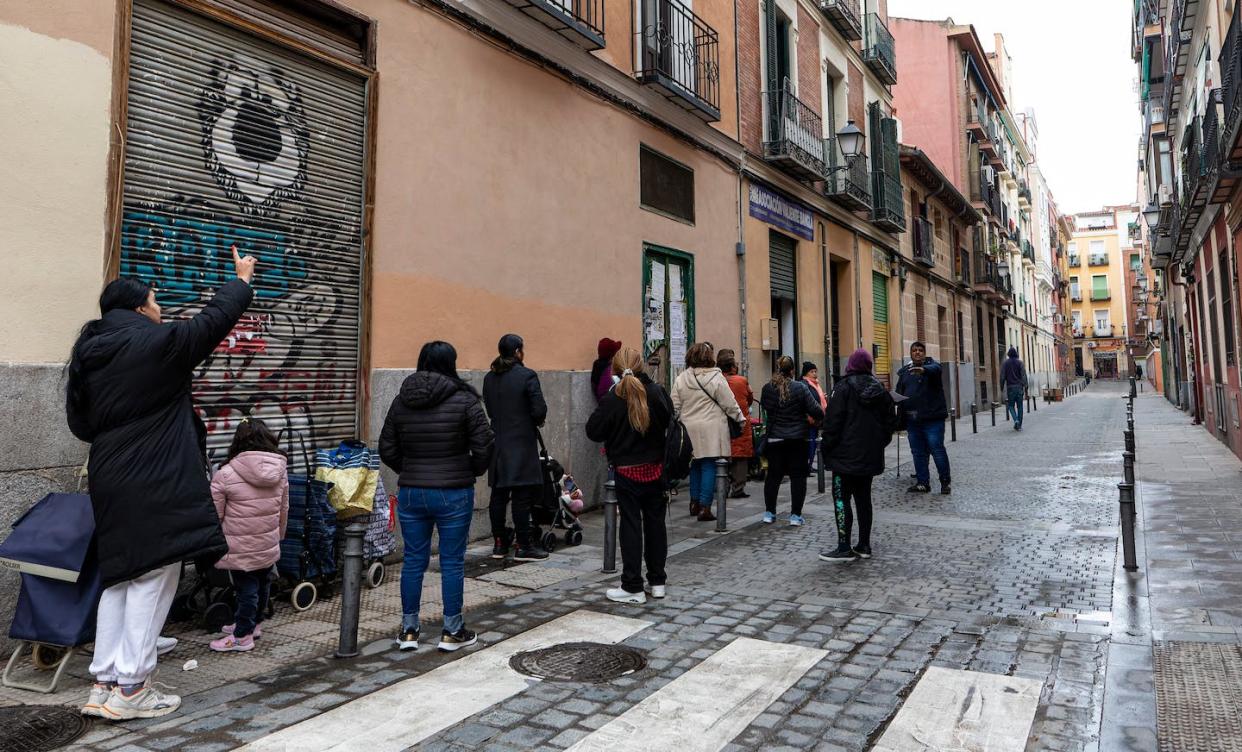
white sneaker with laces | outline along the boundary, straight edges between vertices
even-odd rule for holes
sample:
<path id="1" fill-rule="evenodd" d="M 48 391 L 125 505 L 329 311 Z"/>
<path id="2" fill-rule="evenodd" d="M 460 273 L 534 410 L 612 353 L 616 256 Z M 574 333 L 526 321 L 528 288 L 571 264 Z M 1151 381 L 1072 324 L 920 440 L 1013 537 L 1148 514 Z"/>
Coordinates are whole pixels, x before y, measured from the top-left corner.
<path id="1" fill-rule="evenodd" d="M 81 714 L 87 716 L 104 718 L 107 717 L 101 708 L 107 701 L 112 691 L 111 687 L 96 683 L 92 687 L 87 702 L 81 709 Z"/>
<path id="2" fill-rule="evenodd" d="M 164 636 L 159 636 L 157 639 L 157 655 L 164 655 L 175 649 L 178 643 L 178 639 Z"/>
<path id="3" fill-rule="evenodd" d="M 128 720 L 138 718 L 155 718 L 173 713 L 180 707 L 181 699 L 178 695 L 161 693 L 149 681 L 142 689 L 131 695 L 126 695 L 119 686 L 114 689 L 101 709 L 104 718 L 112 720 Z"/>
<path id="4" fill-rule="evenodd" d="M 653 585 L 647 590 L 654 599 L 662 599 L 666 597 L 666 585 Z"/>
<path id="5" fill-rule="evenodd" d="M 637 604 L 644 604 L 646 601 L 646 594 L 641 591 L 634 593 L 629 592 L 621 588 L 613 588 L 606 591 L 606 597 L 611 601 L 620 603 Z"/>

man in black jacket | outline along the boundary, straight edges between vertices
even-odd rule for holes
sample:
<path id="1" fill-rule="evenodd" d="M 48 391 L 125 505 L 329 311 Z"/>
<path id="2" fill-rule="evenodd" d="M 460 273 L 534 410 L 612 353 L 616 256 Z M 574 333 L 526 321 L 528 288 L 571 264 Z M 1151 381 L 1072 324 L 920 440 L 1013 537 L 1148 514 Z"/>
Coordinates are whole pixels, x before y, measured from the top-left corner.
<path id="1" fill-rule="evenodd" d="M 489 509 L 494 541 L 493 558 L 504 558 L 513 542 L 513 535 L 506 527 L 506 508 L 512 500 L 512 514 L 517 540 L 517 549 L 514 559 L 518 561 L 534 561 L 546 559 L 548 554 L 532 536 L 530 508 L 537 501 L 543 481 L 539 450 L 539 428 L 546 422 L 547 408 L 537 374 L 524 365 L 524 341 L 517 334 L 506 334 L 498 343 L 498 355 L 484 380 L 483 397 L 495 437 L 495 446 L 488 478 L 492 493 Z"/>
<path id="2" fill-rule="evenodd" d="M 903 418 L 915 467 L 916 483 L 908 488 L 909 493 L 930 493 L 929 456 L 935 461 L 941 485 L 941 493 L 946 495 L 951 492 L 951 479 L 949 459 L 944 444 L 944 421 L 949 416 L 943 386 L 941 365 L 927 355 L 924 343 L 916 341 L 910 347 L 911 362 L 899 370 L 897 392 L 906 398 L 898 406 Z"/>

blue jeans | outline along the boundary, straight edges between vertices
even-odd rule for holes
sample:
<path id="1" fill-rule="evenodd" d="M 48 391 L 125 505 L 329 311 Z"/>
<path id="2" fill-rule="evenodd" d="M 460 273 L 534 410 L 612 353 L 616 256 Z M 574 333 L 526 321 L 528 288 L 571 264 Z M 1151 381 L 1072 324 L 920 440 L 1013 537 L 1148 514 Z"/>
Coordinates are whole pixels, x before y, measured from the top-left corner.
<path id="1" fill-rule="evenodd" d="M 233 635 L 238 639 L 252 634 L 256 626 L 263 621 L 266 613 L 270 587 L 269 574 L 270 568 L 246 572 L 248 571 L 233 570 L 229 572 L 236 598 L 234 629 Z"/>
<path id="2" fill-rule="evenodd" d="M 943 485 L 950 482 L 950 469 L 948 456 L 944 446 L 944 436 L 945 428 L 943 419 L 932 421 L 910 421 L 907 426 L 907 434 L 915 468 L 917 482 L 924 485 L 930 485 L 929 456 L 934 459 L 940 481 Z"/>
<path id="3" fill-rule="evenodd" d="M 464 560 L 474 503 L 474 488 L 443 489 L 400 487 L 397 511 L 404 543 L 404 556 L 401 580 L 401 593 L 403 616 L 402 629 L 418 629 L 423 578 L 429 563 L 433 527 L 438 530 L 443 606 L 445 631 L 455 633 L 465 625 L 462 613 L 464 599 Z"/>
<path id="4" fill-rule="evenodd" d="M 818 444 L 819 429 L 813 426 L 809 428 L 808 437 L 808 472 L 815 467 L 815 461 Z"/>
<path id="5" fill-rule="evenodd" d="M 1024 394 L 1024 388 L 1020 386 L 1008 386 L 1006 393 L 1006 413 L 1014 422 L 1015 428 L 1020 428 L 1023 422 Z"/>
<path id="6" fill-rule="evenodd" d="M 705 508 L 710 508 L 714 498 L 716 474 L 715 463 L 718 458 L 713 457 L 692 460 L 689 480 L 691 501 L 696 502 Z"/>

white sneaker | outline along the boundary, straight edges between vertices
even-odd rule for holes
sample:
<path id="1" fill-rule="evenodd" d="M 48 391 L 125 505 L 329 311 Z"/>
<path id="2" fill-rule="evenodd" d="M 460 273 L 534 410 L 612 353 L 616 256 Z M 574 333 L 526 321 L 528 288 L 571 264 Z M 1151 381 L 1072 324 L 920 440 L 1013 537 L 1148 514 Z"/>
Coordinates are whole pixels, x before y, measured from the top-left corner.
<path id="1" fill-rule="evenodd" d="M 613 588 L 606 591 L 606 597 L 611 601 L 620 603 L 637 604 L 644 604 L 646 601 L 646 596 L 644 592 L 631 593 L 621 588 Z"/>
<path id="2" fill-rule="evenodd" d="M 164 716 L 175 712 L 181 704 L 181 698 L 176 695 L 162 693 L 148 684 L 135 694 L 126 696 L 119 686 L 113 690 L 101 708 L 102 717 L 116 721 L 140 718 L 154 718 Z"/>
<path id="3" fill-rule="evenodd" d="M 100 684 L 93 684 L 86 704 L 81 709 L 81 714 L 87 716 L 104 718 L 107 717 L 101 708 L 107 701 L 111 693 L 111 688 Z"/>
<path id="4" fill-rule="evenodd" d="M 647 591 L 654 599 L 662 599 L 666 597 L 666 585 L 651 585 Z"/>
<path id="5" fill-rule="evenodd" d="M 175 649 L 178 643 L 178 639 L 164 636 L 157 637 L 157 655 L 164 655 Z"/>

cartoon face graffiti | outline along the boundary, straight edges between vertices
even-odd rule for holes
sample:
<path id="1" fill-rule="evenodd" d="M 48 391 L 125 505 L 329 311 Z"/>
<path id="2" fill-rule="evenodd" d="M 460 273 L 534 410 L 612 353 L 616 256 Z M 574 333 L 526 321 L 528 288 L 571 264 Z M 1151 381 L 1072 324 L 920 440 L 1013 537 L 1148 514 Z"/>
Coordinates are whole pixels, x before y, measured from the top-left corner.
<path id="1" fill-rule="evenodd" d="M 235 55 L 231 60 L 214 62 L 209 84 L 199 91 L 199 114 L 206 165 L 224 192 L 247 214 L 270 215 L 281 202 L 298 196 L 306 182 L 309 135 L 299 87 L 286 79 L 277 67 Z"/>

